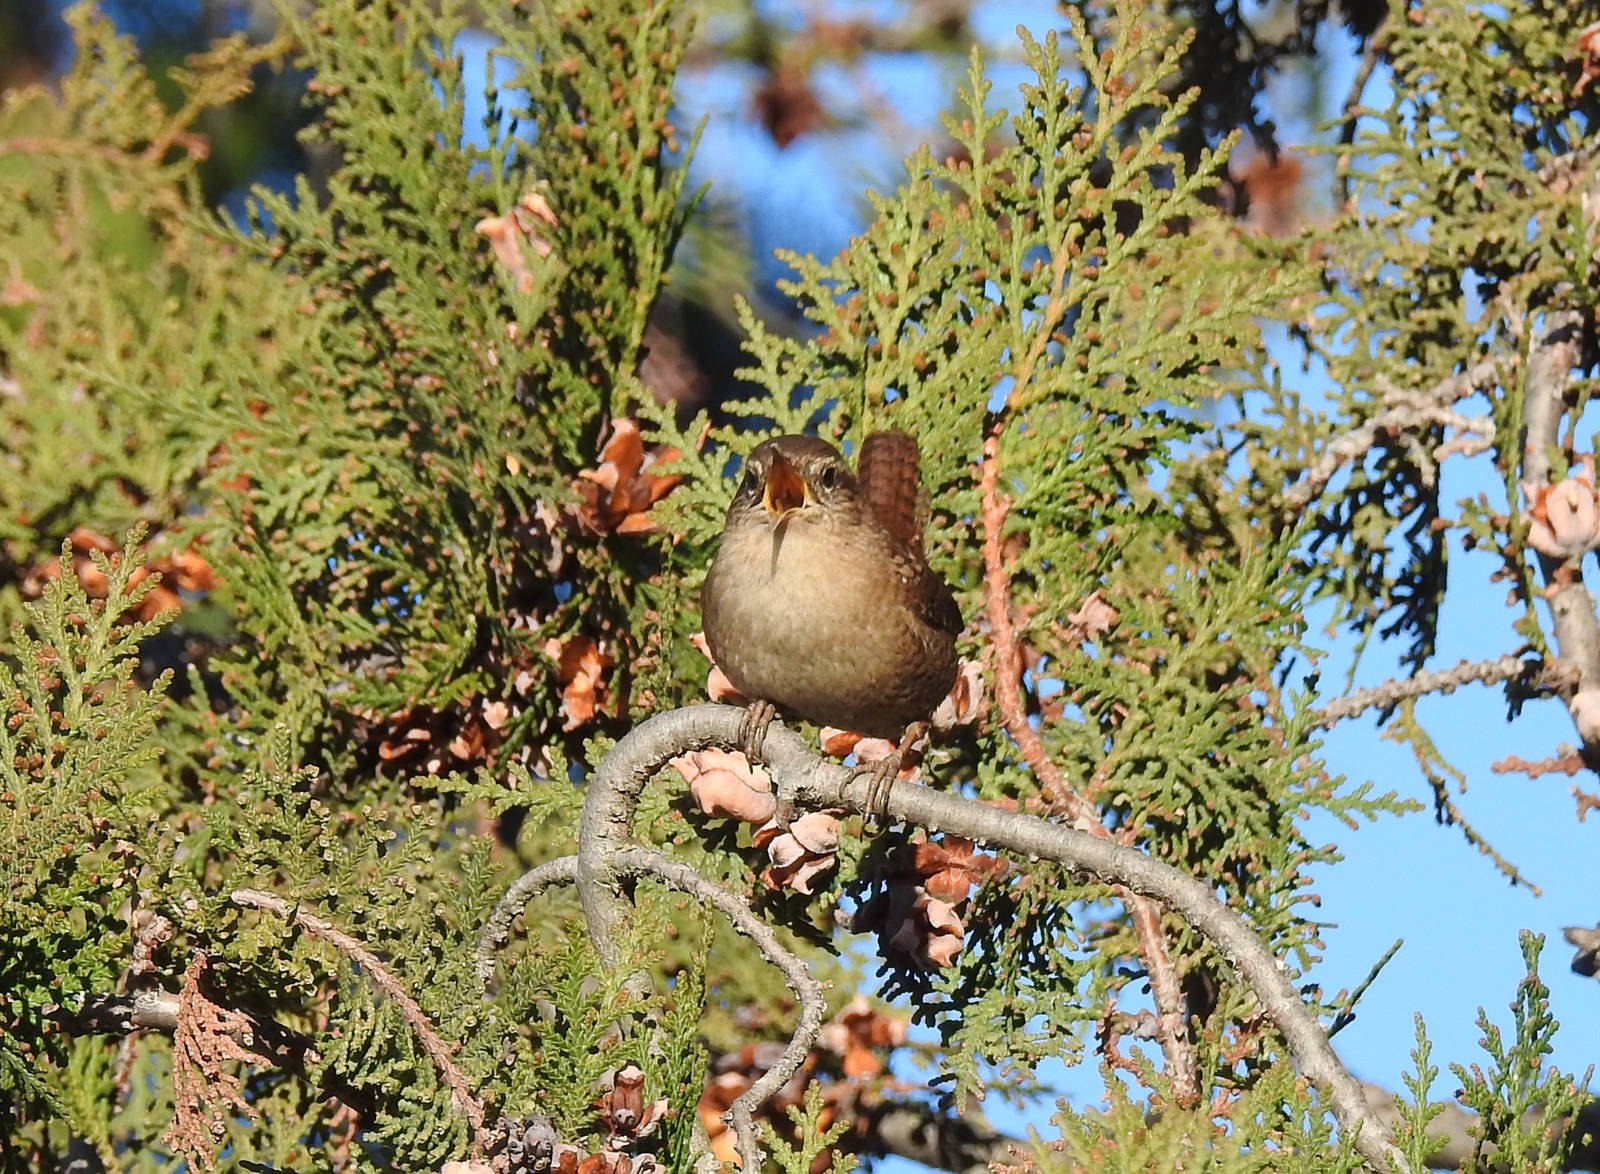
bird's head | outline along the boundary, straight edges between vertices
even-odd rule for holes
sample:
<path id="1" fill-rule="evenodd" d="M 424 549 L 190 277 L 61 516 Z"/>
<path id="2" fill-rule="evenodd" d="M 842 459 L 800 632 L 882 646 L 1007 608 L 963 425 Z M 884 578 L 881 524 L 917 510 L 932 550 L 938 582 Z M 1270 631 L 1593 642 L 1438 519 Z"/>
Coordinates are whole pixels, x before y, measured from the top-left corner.
<path id="1" fill-rule="evenodd" d="M 854 512 L 858 495 L 857 482 L 841 454 L 826 441 L 802 435 L 788 435 L 763 442 L 753 450 L 746 462 L 744 473 L 734 500 L 734 512 L 749 516 L 760 516 L 775 529 L 788 522 L 812 516 Z"/>

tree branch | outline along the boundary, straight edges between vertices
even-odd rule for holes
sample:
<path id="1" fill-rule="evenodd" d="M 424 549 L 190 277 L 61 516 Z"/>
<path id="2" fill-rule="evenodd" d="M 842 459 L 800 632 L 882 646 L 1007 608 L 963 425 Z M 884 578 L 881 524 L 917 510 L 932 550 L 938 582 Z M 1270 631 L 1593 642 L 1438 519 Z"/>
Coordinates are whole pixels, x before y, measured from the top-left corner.
<path id="1" fill-rule="evenodd" d="M 1457 437 L 1438 446 L 1432 456 L 1436 461 L 1454 453 L 1480 453 L 1494 442 L 1496 429 L 1489 418 L 1462 415 L 1450 406 L 1498 378 L 1503 360 L 1495 358 L 1481 361 L 1465 371 L 1445 379 L 1423 393 L 1395 394 L 1389 398 L 1398 401 L 1330 443 L 1320 456 L 1282 497 L 1282 507 L 1286 513 L 1299 513 L 1316 500 L 1339 469 L 1364 455 L 1390 433 L 1407 433 L 1426 427 L 1445 426 L 1455 429 Z"/>
<path id="2" fill-rule="evenodd" d="M 1576 309 L 1555 309 L 1546 315 L 1544 332 L 1531 340 L 1524 386 L 1522 480 L 1533 493 L 1551 484 L 1551 454 L 1558 446 L 1559 425 L 1566 411 L 1567 388 L 1578 357 L 1583 318 Z M 1568 704 L 1577 717 L 1578 697 L 1600 690 L 1600 624 L 1597 620 L 1594 597 L 1583 582 L 1581 564 L 1535 551 L 1552 619 L 1552 626 L 1560 658 L 1575 668 L 1578 677 L 1577 694 Z M 1592 762 L 1600 747 L 1588 722 L 1578 722 L 1585 757 Z"/>
<path id="3" fill-rule="evenodd" d="M 1307 1078 L 1326 1093 L 1335 1116 L 1370 1164 L 1381 1171 L 1408 1171 L 1404 1157 L 1390 1142 L 1387 1129 L 1368 1107 L 1361 1088 L 1338 1059 L 1319 1023 L 1304 1005 L 1277 958 L 1258 939 L 1247 921 L 1217 900 L 1211 886 L 1135 850 L 1070 827 L 901 781 L 892 788 L 885 802 L 889 818 L 982 842 L 1009 854 L 1047 859 L 1156 900 L 1186 921 L 1212 944 L 1260 1000 L 1263 1010 L 1280 1031 Z M 737 739 L 744 712 L 734 707 L 707 705 L 669 711 L 646 720 L 616 745 L 596 773 L 584 819 L 585 829 L 614 821 L 620 812 L 617 797 L 595 796 L 602 777 L 632 792 L 623 805 L 629 812 L 651 768 L 682 752 L 715 744 L 731 744 Z M 799 734 L 775 724 L 768 732 L 762 754 L 776 781 L 780 775 L 800 803 L 817 808 L 842 808 L 865 814 L 871 780 L 853 777 L 850 769 L 822 761 Z M 613 860 L 606 865 L 613 879 L 625 871 Z M 602 919 L 598 931 L 611 933 L 617 922 Z M 603 918 L 614 918 L 621 910 L 609 907 Z"/>
<path id="4" fill-rule="evenodd" d="M 736 930 L 752 940 L 763 955 L 778 969 L 802 1007 L 799 1020 L 780 1058 L 731 1105 L 728 1113 L 734 1127 L 744 1170 L 761 1169 L 762 1153 L 754 1121 L 754 1112 L 781 1089 L 804 1063 L 817 1041 L 827 1012 L 821 984 L 811 976 L 803 961 L 780 943 L 775 932 L 741 900 L 680 862 L 673 861 L 655 852 L 636 847 L 619 852 L 614 859 L 616 866 L 637 876 L 650 875 L 713 906 L 727 916 Z"/>
<path id="5" fill-rule="evenodd" d="M 1026 1139 L 1007 1136 L 984 1122 L 941 1113 L 931 1106 L 914 1101 L 889 1101 L 862 1108 L 865 1118 L 864 1132 L 850 1136 L 857 1153 L 905 1158 L 933 1168 L 965 1174 L 988 1174 L 992 1164 L 1014 1162 L 1032 1148 Z"/>
<path id="6" fill-rule="evenodd" d="M 817 1041 L 827 1011 L 822 986 L 811 976 L 803 961 L 781 943 L 775 933 L 745 902 L 687 866 L 648 849 L 636 846 L 617 849 L 606 861 L 607 869 L 617 877 L 652 877 L 723 912 L 736 931 L 751 939 L 763 956 L 781 973 L 801 1007 L 799 1021 L 781 1055 L 728 1109 L 745 1169 L 759 1169 L 763 1158 L 753 1114 L 788 1082 L 804 1063 Z M 497 905 L 478 940 L 476 959 L 477 976 L 487 985 L 493 971 L 493 949 L 505 940 L 510 924 L 533 896 L 558 883 L 571 883 L 580 875 L 578 856 L 568 856 L 538 866 L 519 879 Z"/>
<path id="7" fill-rule="evenodd" d="M 508 938 L 511 924 L 523 911 L 528 903 L 547 889 L 556 885 L 574 883 L 578 875 L 578 856 L 567 856 L 537 866 L 519 878 L 501 898 L 479 934 L 475 951 L 475 971 L 481 984 L 487 989 L 491 981 L 495 965 L 494 951 Z"/>
<path id="8" fill-rule="evenodd" d="M 1356 690 L 1315 710 L 1313 726 L 1324 729 L 1374 708 L 1390 708 L 1402 701 L 1434 693 L 1447 694 L 1468 683 L 1495 684 L 1510 680 L 1521 680 L 1531 687 L 1559 688 L 1561 684 L 1552 666 L 1510 655 L 1504 655 L 1495 659 L 1475 662 L 1464 660 L 1448 669 L 1421 672 L 1404 679 L 1391 680 L 1373 687 Z"/>
<path id="9" fill-rule="evenodd" d="M 452 1048 L 439 1037 L 428 1018 L 403 985 L 380 959 L 355 938 L 322 919 L 270 893 L 251 889 L 238 889 L 229 895 L 235 905 L 268 910 L 332 945 L 357 965 L 398 1008 L 451 1091 L 454 1106 L 468 1119 L 473 1131 L 474 1149 L 481 1150 L 484 1140 L 484 1107 L 451 1055 Z"/>
<path id="10" fill-rule="evenodd" d="M 125 995 L 91 994 L 76 1008 L 57 1006 L 46 1008 L 43 1014 L 71 1035 L 96 1034 L 130 1035 L 142 1031 L 159 1031 L 170 1035 L 177 1026 L 179 1000 L 176 994 L 152 990 Z M 310 1069 L 321 1060 L 315 1039 L 262 1015 L 232 1007 L 247 1022 L 249 1031 L 236 1033 L 234 1041 L 256 1053 L 264 1061 L 311 1083 Z M 320 1095 L 339 1100 L 365 1119 L 375 1113 L 380 1100 L 374 1090 L 357 1087 L 324 1070 L 320 1081 L 313 1084 Z"/>

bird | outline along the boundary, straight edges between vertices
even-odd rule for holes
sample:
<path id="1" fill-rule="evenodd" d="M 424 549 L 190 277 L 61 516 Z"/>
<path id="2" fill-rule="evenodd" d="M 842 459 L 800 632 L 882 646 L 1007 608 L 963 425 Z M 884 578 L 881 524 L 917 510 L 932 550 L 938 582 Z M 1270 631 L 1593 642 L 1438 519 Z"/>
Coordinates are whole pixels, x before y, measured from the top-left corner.
<path id="1" fill-rule="evenodd" d="M 755 755 L 776 710 L 871 737 L 899 740 L 897 753 L 871 766 L 868 811 L 873 810 L 926 721 L 953 686 L 958 670 L 956 639 L 964 623 L 949 586 L 927 563 L 917 442 L 899 429 L 874 432 L 862 442 L 857 476 L 834 446 L 816 437 L 789 434 L 762 442 L 747 457 L 701 597 L 704 636 L 712 656 L 734 687 L 751 701 L 740 739 Z"/>

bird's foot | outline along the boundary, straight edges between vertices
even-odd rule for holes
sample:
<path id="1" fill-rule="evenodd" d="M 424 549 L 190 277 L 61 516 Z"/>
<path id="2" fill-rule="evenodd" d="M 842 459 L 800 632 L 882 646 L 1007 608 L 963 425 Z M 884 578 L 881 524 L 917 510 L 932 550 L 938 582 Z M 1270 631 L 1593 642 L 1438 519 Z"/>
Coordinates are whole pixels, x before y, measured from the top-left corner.
<path id="1" fill-rule="evenodd" d="M 772 820 L 781 830 L 787 831 L 794 819 L 797 808 L 796 795 L 796 782 L 785 773 L 775 780 L 774 789 L 775 805 Z"/>
<path id="2" fill-rule="evenodd" d="M 750 701 L 745 710 L 738 732 L 738 743 L 748 759 L 753 762 L 761 759 L 766 735 L 777 711 L 771 702 L 759 699 Z"/>
<path id="3" fill-rule="evenodd" d="M 894 781 L 899 774 L 900 754 L 896 752 L 873 762 L 857 765 L 847 780 L 847 784 L 863 777 L 868 779 L 868 789 L 863 811 L 868 827 L 875 827 L 884 822 L 887 816 L 887 803 Z"/>
<path id="4" fill-rule="evenodd" d="M 913 752 L 916 743 L 927 733 L 928 725 L 924 722 L 916 722 L 906 729 L 896 750 L 890 754 L 873 762 L 859 765 L 853 770 L 848 782 L 860 777 L 868 777 L 868 789 L 863 811 L 869 822 L 876 824 L 886 819 L 888 801 L 894 784 L 903 767 L 915 761 L 917 756 Z"/>

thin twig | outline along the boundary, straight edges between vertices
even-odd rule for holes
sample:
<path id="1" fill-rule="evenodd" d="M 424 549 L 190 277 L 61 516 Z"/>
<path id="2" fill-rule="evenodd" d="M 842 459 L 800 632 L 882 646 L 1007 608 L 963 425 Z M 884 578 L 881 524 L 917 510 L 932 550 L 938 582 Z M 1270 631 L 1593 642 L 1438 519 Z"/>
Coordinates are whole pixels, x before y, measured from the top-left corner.
<path id="1" fill-rule="evenodd" d="M 252 889 L 238 889 L 230 894 L 230 900 L 238 906 L 265 909 L 299 926 L 309 934 L 332 945 L 357 965 L 398 1008 L 451 1091 L 454 1105 L 468 1120 L 473 1130 L 474 1152 L 481 1152 L 484 1139 L 484 1106 L 473 1092 L 466 1076 L 454 1062 L 450 1047 L 434 1030 L 428 1018 L 403 985 L 380 959 L 355 938 L 322 919 L 270 893 Z"/>
<path id="2" fill-rule="evenodd" d="M 1390 946 L 1371 966 L 1368 973 L 1347 997 L 1344 1001 L 1342 1008 L 1338 1010 L 1328 1030 L 1329 1040 L 1356 1019 L 1355 1009 L 1360 1000 L 1380 975 L 1389 962 L 1397 955 L 1403 944 L 1403 939 L 1397 938 Z"/>
<path id="3" fill-rule="evenodd" d="M 572 884 L 577 880 L 578 858 L 574 855 L 547 862 L 532 869 L 517 880 L 500 899 L 478 936 L 475 952 L 475 971 L 481 984 L 487 988 L 492 979 L 495 965 L 495 951 L 508 937 L 511 924 L 523 911 L 528 903 L 547 889 L 558 884 Z"/>
<path id="4" fill-rule="evenodd" d="M 1540 662 L 1524 660 L 1518 656 L 1504 655 L 1495 659 L 1475 662 L 1463 660 L 1449 669 L 1421 672 L 1407 678 L 1387 681 L 1379 685 L 1354 691 L 1321 707 L 1316 711 L 1312 724 L 1314 728 L 1330 728 L 1337 723 L 1374 708 L 1390 708 L 1404 700 L 1431 694 L 1448 694 L 1468 683 L 1495 684 L 1510 680 L 1542 681 L 1547 668 Z"/>
<path id="5" fill-rule="evenodd" d="M 1469 844 L 1485 856 L 1512 885 L 1522 885 L 1536 897 L 1543 897 L 1542 887 L 1530 879 L 1496 849 L 1485 836 L 1466 820 L 1465 815 L 1450 797 L 1447 781 L 1436 770 L 1424 769 L 1424 775 L 1433 794 L 1436 821 L 1442 825 L 1456 827 Z"/>
<path id="6" fill-rule="evenodd" d="M 1328 445 L 1315 462 L 1282 497 L 1282 508 L 1289 514 L 1300 512 L 1319 496 L 1340 468 L 1361 457 L 1391 433 L 1409 437 L 1415 430 L 1427 427 L 1451 427 L 1458 436 L 1437 446 L 1431 456 L 1432 463 L 1458 453 L 1470 455 L 1486 450 L 1495 441 L 1495 424 L 1487 417 L 1465 416 L 1448 405 L 1496 377 L 1501 364 L 1498 360 L 1487 360 L 1460 374 L 1444 381 L 1414 402 L 1402 403 L 1378 413 Z M 1428 456 L 1419 449 L 1412 456 L 1431 478 Z"/>
<path id="7" fill-rule="evenodd" d="M 981 514 L 984 536 L 982 547 L 987 614 L 991 631 L 991 679 L 995 684 L 997 707 L 1002 721 L 1053 806 L 1064 811 L 1074 826 L 1092 835 L 1110 837 L 1094 806 L 1068 783 L 1027 716 L 1021 692 L 1023 657 L 1010 612 L 1010 583 L 1004 553 L 1004 534 L 1008 503 L 999 493 L 998 433 L 992 430 L 985 440 L 980 477 Z M 1160 924 L 1160 907 L 1142 896 L 1125 892 L 1119 894 L 1127 905 L 1157 1011 L 1160 1042 L 1176 1099 L 1185 1106 L 1199 1100 L 1198 1077 L 1190 1040 L 1182 986 Z"/>
<path id="8" fill-rule="evenodd" d="M 702 876 L 688 866 L 636 845 L 613 852 L 607 860 L 612 871 L 635 878 L 648 875 L 723 912 L 737 932 L 749 937 L 763 955 L 779 970 L 800 1006 L 799 1020 L 780 1058 L 731 1105 L 728 1114 L 735 1131 L 744 1169 L 760 1169 L 762 1156 L 753 1113 L 780 1090 L 800 1068 L 817 1042 L 827 1010 L 822 987 L 808 972 L 803 961 L 781 944 L 773 930 L 736 896 Z M 478 977 L 486 984 L 493 974 L 494 949 L 505 940 L 511 924 L 532 898 L 554 885 L 572 883 L 579 877 L 578 857 L 570 856 L 548 862 L 523 875 L 502 898 L 478 939 L 476 962 Z"/>
<path id="9" fill-rule="evenodd" d="M 1345 114 L 1339 137 L 1340 145 L 1347 147 L 1354 143 L 1362 110 L 1360 100 L 1372 75 L 1388 47 L 1389 39 L 1386 31 L 1379 31 L 1368 38 L 1359 64 L 1341 108 Z M 1351 179 L 1346 165 L 1347 159 L 1342 157 L 1337 172 L 1335 198 L 1338 206 L 1349 204 Z"/>
<path id="10" fill-rule="evenodd" d="M 827 1010 L 822 985 L 810 975 L 803 961 L 781 944 L 775 932 L 738 897 L 705 878 L 686 865 L 639 846 L 618 852 L 613 858 L 614 865 L 636 876 L 651 876 L 720 910 L 738 932 L 748 937 L 780 973 L 800 1004 L 800 1017 L 782 1054 L 730 1107 L 727 1114 L 735 1130 L 743 1170 L 760 1170 L 763 1159 L 753 1113 L 783 1088 L 804 1063 L 819 1037 Z"/>

